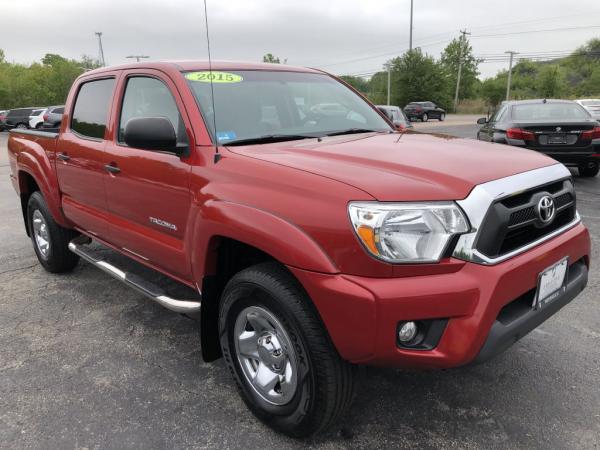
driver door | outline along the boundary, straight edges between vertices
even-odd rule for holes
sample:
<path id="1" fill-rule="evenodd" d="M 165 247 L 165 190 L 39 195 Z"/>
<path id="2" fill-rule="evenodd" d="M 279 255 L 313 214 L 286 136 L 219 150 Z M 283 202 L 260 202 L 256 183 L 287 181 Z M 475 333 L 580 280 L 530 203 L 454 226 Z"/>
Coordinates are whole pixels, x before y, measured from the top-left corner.
<path id="1" fill-rule="evenodd" d="M 190 280 L 190 262 L 184 249 L 184 242 L 188 229 L 191 201 L 189 186 L 191 170 L 189 152 L 193 149 L 182 114 L 182 103 L 175 85 L 160 72 L 145 70 L 143 75 L 132 71 L 126 73 L 120 85 L 120 102 L 114 117 L 115 129 L 111 140 L 106 147 L 106 160 L 111 168 L 105 182 L 108 207 L 110 243 L 138 259 L 183 280 Z M 179 156 L 171 150 L 160 151 L 129 147 L 124 141 L 124 130 L 128 120 L 139 117 L 166 117 L 174 125 L 179 145 L 187 144 L 188 156 Z"/>

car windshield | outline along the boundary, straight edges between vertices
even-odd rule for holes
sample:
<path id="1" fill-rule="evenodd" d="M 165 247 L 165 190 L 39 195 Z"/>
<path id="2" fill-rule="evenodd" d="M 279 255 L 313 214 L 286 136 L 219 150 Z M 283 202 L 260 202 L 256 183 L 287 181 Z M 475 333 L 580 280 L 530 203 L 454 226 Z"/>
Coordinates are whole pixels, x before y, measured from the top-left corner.
<path id="1" fill-rule="evenodd" d="M 512 106 L 512 118 L 517 121 L 530 120 L 547 120 L 551 121 L 562 120 L 584 120 L 589 118 L 588 113 L 579 105 L 575 103 L 532 103 Z"/>
<path id="2" fill-rule="evenodd" d="M 277 71 L 234 70 L 225 72 L 213 71 L 214 111 L 211 99 L 211 73 L 207 71 L 184 73 L 211 132 L 215 136 L 215 122 L 218 142 L 224 144 L 240 141 L 259 143 L 261 138 L 270 140 L 279 139 L 324 136 L 331 134 L 355 133 L 366 131 L 391 131 L 390 125 L 363 99 L 351 90 L 331 77 L 323 74 Z"/>

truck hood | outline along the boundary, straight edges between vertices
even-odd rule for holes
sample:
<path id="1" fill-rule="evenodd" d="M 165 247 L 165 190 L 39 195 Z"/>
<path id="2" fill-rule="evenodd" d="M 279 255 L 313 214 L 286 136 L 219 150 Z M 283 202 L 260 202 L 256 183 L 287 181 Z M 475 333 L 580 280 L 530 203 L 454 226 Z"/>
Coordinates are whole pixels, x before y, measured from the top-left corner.
<path id="1" fill-rule="evenodd" d="M 364 191 L 380 201 L 456 200 L 465 198 L 475 185 L 557 163 L 556 161 L 536 152 L 509 146 L 447 136 L 417 133 L 367 134 L 324 138 L 320 141 L 316 139 L 261 145 L 228 147 L 234 153 L 309 172 L 348 184 Z"/>

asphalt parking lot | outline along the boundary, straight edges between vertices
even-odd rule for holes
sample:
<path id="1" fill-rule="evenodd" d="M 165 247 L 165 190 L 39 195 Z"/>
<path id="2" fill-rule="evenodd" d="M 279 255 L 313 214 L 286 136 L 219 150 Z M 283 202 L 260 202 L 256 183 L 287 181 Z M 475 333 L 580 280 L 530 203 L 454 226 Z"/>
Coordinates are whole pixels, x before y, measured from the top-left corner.
<path id="1" fill-rule="evenodd" d="M 506 352 L 484 365 L 437 372 L 420 372 L 367 368 L 352 411 L 344 422 L 344 427 L 311 441 L 296 441 L 279 436 L 256 420 L 243 405 L 222 362 L 203 364 L 195 322 L 159 307 L 83 261 L 73 273 L 59 276 L 46 273 L 37 263 L 31 244 L 24 232 L 19 203 L 10 183 L 6 151 L 6 132 L 0 135 L 0 280 L 0 448 L 306 448 L 482 448 L 596 449 L 600 447 L 600 268 L 600 176 L 590 180 L 575 177 L 579 210 L 594 239 L 593 262 L 588 288 L 576 300 Z M 446 122 L 416 123 L 416 129 L 474 137 L 476 127 L 464 118 L 449 117 Z"/>

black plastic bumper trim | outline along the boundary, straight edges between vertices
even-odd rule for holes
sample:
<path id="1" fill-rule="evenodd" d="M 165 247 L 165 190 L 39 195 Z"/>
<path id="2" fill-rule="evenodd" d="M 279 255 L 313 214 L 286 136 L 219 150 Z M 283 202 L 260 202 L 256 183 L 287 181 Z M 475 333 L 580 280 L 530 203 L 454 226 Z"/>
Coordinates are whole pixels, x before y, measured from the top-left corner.
<path id="1" fill-rule="evenodd" d="M 551 302 L 542 308 L 536 310 L 532 309 L 518 318 L 508 324 L 504 324 L 497 320 L 494 323 L 486 340 L 477 357 L 473 360 L 472 364 L 478 364 L 484 362 L 501 353 L 541 324 L 570 302 L 584 289 L 587 284 L 588 278 L 588 270 L 582 259 L 569 266 L 569 278 L 564 292 Z"/>

